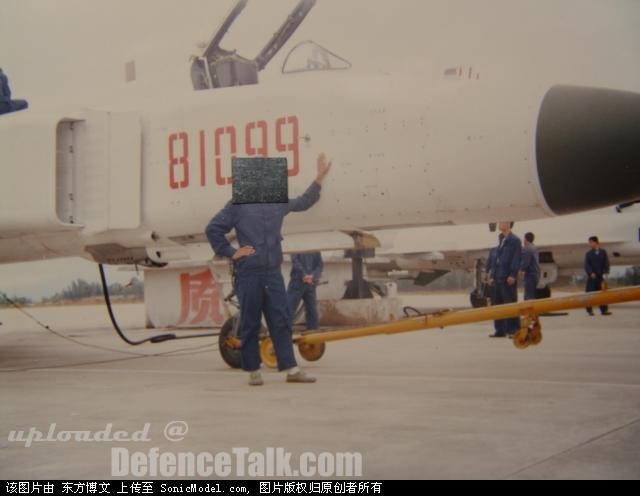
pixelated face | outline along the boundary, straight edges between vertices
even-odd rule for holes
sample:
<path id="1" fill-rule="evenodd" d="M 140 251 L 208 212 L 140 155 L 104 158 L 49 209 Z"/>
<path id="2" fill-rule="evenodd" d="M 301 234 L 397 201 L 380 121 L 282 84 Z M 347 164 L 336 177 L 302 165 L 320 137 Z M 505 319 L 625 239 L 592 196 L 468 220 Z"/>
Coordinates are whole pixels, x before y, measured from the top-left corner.
<path id="1" fill-rule="evenodd" d="M 589 240 L 589 245 L 591 248 L 592 249 L 596 250 L 599 246 L 599 243 L 593 240 Z"/>
<path id="2" fill-rule="evenodd" d="M 499 231 L 503 233 L 507 233 L 510 232 L 511 228 L 511 223 L 509 222 L 499 222 L 498 227 Z"/>
<path id="3" fill-rule="evenodd" d="M 286 158 L 252 157 L 238 157 L 232 159 L 232 173 L 233 179 L 232 186 L 233 204 L 262 203 L 288 203 L 288 171 Z"/>

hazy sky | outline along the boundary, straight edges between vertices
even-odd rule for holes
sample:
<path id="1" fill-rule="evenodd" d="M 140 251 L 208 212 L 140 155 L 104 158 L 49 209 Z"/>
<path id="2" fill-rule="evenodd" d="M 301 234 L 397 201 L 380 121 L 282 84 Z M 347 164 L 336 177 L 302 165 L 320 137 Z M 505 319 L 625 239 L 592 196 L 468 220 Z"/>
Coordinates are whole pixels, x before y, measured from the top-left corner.
<path id="1" fill-rule="evenodd" d="M 42 261 L 0 265 L 0 290 L 9 296 L 26 296 L 38 300 L 43 297 L 51 296 L 56 292 L 67 287 L 73 280 L 82 279 L 91 282 L 99 282 L 98 264 L 79 258 L 67 258 Z M 106 266 L 106 275 L 109 283 L 117 282 L 126 283 L 136 276 L 142 279 L 142 270 L 138 276 L 133 269 L 122 270 L 118 267 Z"/>
<path id="2" fill-rule="evenodd" d="M 112 89 L 124 85 L 124 64 L 135 59 L 138 79 L 152 79 L 160 85 L 168 83 L 190 88 L 189 68 L 190 56 L 202 53 L 200 45 L 208 41 L 236 0 L 0 0 L 0 64 L 9 75 L 16 95 L 28 96 L 33 103 L 76 94 L 94 94 L 105 88 Z M 290 11 L 296 0 L 252 1 L 225 38 L 224 45 L 248 57 L 254 57 Z M 257 18 L 263 21 L 250 23 Z M 244 36 L 249 31 L 252 37 Z"/>
<path id="3" fill-rule="evenodd" d="M 503 78 L 526 78 L 547 72 L 565 80 L 576 73 L 587 82 L 606 81 L 609 73 L 614 73 L 619 85 L 640 88 L 637 63 L 640 44 L 640 0 L 424 0 L 426 18 L 411 18 L 409 10 L 402 20 L 403 25 L 390 24 L 380 3 L 345 0 L 319 0 L 299 31 L 293 35 L 290 43 L 312 39 L 361 66 L 365 58 L 373 61 L 367 39 L 371 34 L 388 39 L 381 50 L 391 50 L 394 64 L 402 67 L 432 65 L 440 70 L 449 65 L 473 63 L 482 66 L 485 78 L 490 71 Z M 97 93 L 106 88 L 113 89 L 124 85 L 124 63 L 135 59 L 139 79 L 151 80 L 159 86 L 190 88 L 189 57 L 202 51 L 198 44 L 208 41 L 236 0 L 0 0 L 0 64 L 10 76 L 16 95 L 28 96 L 33 103 L 83 93 Z M 243 56 L 254 58 L 298 0 L 252 0 L 223 40 L 223 47 L 236 49 Z M 403 56 L 401 48 L 413 42 L 412 32 L 421 40 L 428 39 L 422 61 Z M 283 50 L 261 75 L 261 80 L 273 73 L 277 74 L 287 50 Z M 386 4 L 401 12 L 409 2 L 399 1 Z M 362 6 L 371 6 L 365 13 Z"/>
<path id="4" fill-rule="evenodd" d="M 354 62 L 370 59 L 370 47 L 363 32 L 387 38 L 390 42 L 382 48 L 394 53 L 393 63 L 403 67 L 427 63 L 439 71 L 453 64 L 480 63 L 496 77 L 523 81 L 545 69 L 567 82 L 578 77 L 591 84 L 615 80 L 623 87 L 640 91 L 640 0 L 436 0 L 428 2 L 430 15 L 426 19 L 404 18 L 405 25 L 389 26 L 384 14 L 368 3 L 332 0 L 338 8 L 326 8 L 329 0 L 319 0 L 300 33 L 296 33 L 290 42 L 312 39 Z M 15 97 L 28 99 L 33 107 L 79 95 L 116 91 L 124 85 L 124 64 L 135 59 L 139 82 L 152 82 L 159 87 L 190 89 L 189 56 L 202 52 L 198 45 L 208 40 L 236 0 L 0 0 L 0 65 L 9 76 Z M 87 261 L 75 259 L 0 266 L 0 290 L 8 293 L 40 297 L 60 289 L 77 277 L 97 281 L 97 266 Z M 235 48 L 243 56 L 254 57 L 290 11 L 296 0 L 253 0 L 223 43 L 226 48 Z M 411 43 L 415 27 L 431 37 L 422 60 L 404 59 L 401 50 L 403 43 Z M 279 53 L 261 78 L 277 77 L 284 54 Z M 127 281 L 132 275 L 112 272 L 113 280 Z M 402 0 L 393 3 L 393 8 L 401 9 L 405 6 Z M 349 45 L 349 54 L 342 51 L 343 45 Z M 365 12 L 364 5 L 373 7 Z"/>

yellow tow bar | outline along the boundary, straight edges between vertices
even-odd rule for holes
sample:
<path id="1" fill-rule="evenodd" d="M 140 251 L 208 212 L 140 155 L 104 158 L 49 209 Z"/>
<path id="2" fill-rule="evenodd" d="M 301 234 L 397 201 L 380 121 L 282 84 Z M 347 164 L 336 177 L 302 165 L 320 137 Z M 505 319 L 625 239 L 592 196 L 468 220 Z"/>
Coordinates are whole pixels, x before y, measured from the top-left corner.
<path id="1" fill-rule="evenodd" d="M 521 328 L 513 337 L 513 345 L 520 349 L 539 344 L 542 340 L 542 335 L 539 315 L 545 313 L 614 304 L 640 300 L 640 286 L 578 294 L 566 297 L 531 300 L 518 303 L 458 311 L 446 310 L 417 317 L 408 318 L 379 325 L 339 330 L 321 331 L 313 331 L 294 337 L 293 341 L 297 346 L 302 357 L 309 361 L 319 360 L 324 355 L 326 342 L 384 334 L 390 334 L 433 329 L 441 329 L 446 327 L 516 317 L 521 317 Z M 260 341 L 260 353 L 262 362 L 269 367 L 276 367 L 277 361 L 271 338 L 265 336 Z M 220 342 L 220 352 L 232 353 L 238 354 L 241 343 L 237 336 L 221 335 Z M 240 366 L 240 357 L 236 355 L 232 361 L 224 360 L 236 367 Z"/>
<path id="2" fill-rule="evenodd" d="M 564 297 L 534 300 L 483 308 L 455 311 L 442 311 L 418 317 L 410 318 L 379 325 L 340 330 L 307 333 L 294 339 L 303 357 L 312 356 L 322 356 L 325 342 L 384 334 L 391 334 L 432 329 L 441 329 L 446 327 L 508 318 L 521 317 L 521 330 L 514 336 L 513 343 L 518 349 L 541 343 L 542 338 L 541 327 L 538 315 L 545 313 L 640 300 L 640 286 L 580 294 Z"/>

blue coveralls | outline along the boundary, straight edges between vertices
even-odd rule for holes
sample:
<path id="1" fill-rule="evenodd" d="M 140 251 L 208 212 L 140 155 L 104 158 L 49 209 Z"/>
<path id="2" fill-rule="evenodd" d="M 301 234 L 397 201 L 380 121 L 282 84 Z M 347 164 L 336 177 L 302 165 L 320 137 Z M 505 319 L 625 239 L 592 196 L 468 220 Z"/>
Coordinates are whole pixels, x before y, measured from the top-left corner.
<path id="1" fill-rule="evenodd" d="M 494 246 L 489 252 L 487 259 L 485 263 L 485 270 L 487 274 L 487 275 L 492 274 L 492 273 L 495 263 L 497 255 L 498 248 Z"/>
<path id="2" fill-rule="evenodd" d="M 496 246 L 489 250 L 489 255 L 485 264 L 485 271 L 489 280 L 493 279 L 493 270 L 496 264 L 496 259 L 498 256 L 498 247 Z M 489 296 L 491 299 L 491 304 L 495 306 L 496 292 L 496 284 L 494 280 L 489 286 Z M 503 328 L 496 323 L 499 321 L 495 321 L 493 325 L 496 331 L 496 334 L 499 334 L 498 328 Z M 501 233 L 498 237 L 498 243 L 502 243 L 503 237 Z"/>
<path id="3" fill-rule="evenodd" d="M 7 77 L 1 69 L 0 71 L 0 114 L 4 114 L 21 110 L 28 108 L 28 104 L 26 100 L 11 100 L 11 92 Z"/>
<path id="4" fill-rule="evenodd" d="M 601 291 L 604 275 L 609 273 L 610 269 L 609 259 L 606 250 L 600 248 L 596 250 L 591 250 L 586 253 L 585 260 L 585 271 L 587 275 L 586 292 Z M 603 314 L 608 312 L 608 306 L 605 305 L 600 306 L 600 310 Z M 586 307 L 587 312 L 591 314 L 594 310 L 590 307 Z M 595 273 L 595 280 L 590 276 Z"/>
<path id="5" fill-rule="evenodd" d="M 536 291 L 540 276 L 539 256 L 537 249 L 532 243 L 522 248 L 522 258 L 520 270 L 524 273 L 524 300 L 531 300 L 536 298 Z"/>
<path id="6" fill-rule="evenodd" d="M 208 223 L 205 233 L 215 253 L 219 256 L 231 258 L 236 251 L 226 238 L 226 234 L 235 229 L 239 246 L 253 246 L 256 250 L 254 255 L 242 258 L 234 263 L 235 277 L 235 289 L 240 305 L 240 331 L 242 368 L 247 371 L 254 371 L 260 368 L 260 358 L 258 341 L 262 314 L 265 318 L 277 357 L 279 370 L 287 370 L 297 365 L 294 354 L 291 333 L 290 315 L 285 286 L 281 271 L 283 257 L 281 243 L 282 239 L 281 230 L 284 218 L 289 212 L 298 212 L 307 210 L 319 200 L 321 186 L 314 181 L 304 194 L 286 203 L 264 204 L 234 204 L 230 202 Z"/>
<path id="7" fill-rule="evenodd" d="M 521 262 L 522 245 L 520 240 L 514 233 L 509 233 L 498 247 L 495 262 L 492 271 L 492 277 L 495 283 L 494 305 L 510 303 L 518 302 L 517 287 L 517 278 Z M 514 318 L 496 320 L 494 324 L 496 331 L 496 335 L 503 336 L 517 332 L 520 328 L 520 320 L 518 316 Z M 513 277 L 516 281 L 513 285 L 509 285 L 507 281 L 508 277 Z"/>
<path id="8" fill-rule="evenodd" d="M 485 265 L 485 271 L 489 279 L 492 278 L 493 270 L 495 263 L 497 257 L 498 247 L 493 247 L 489 252 Z M 495 305 L 495 282 L 489 286 L 489 293 L 491 301 L 491 305 Z M 498 321 L 494 321 L 494 326 L 496 334 L 500 334 L 498 330 L 500 326 L 496 325 Z"/>
<path id="9" fill-rule="evenodd" d="M 303 300 L 305 308 L 305 317 L 307 330 L 314 330 L 319 329 L 319 322 L 316 299 L 316 285 L 321 276 L 323 268 L 323 260 L 320 252 L 297 254 L 292 255 L 292 267 L 290 275 L 290 279 L 287 291 L 290 311 L 293 320 L 294 315 L 301 299 Z M 303 278 L 308 275 L 313 275 L 313 284 L 304 283 Z"/>

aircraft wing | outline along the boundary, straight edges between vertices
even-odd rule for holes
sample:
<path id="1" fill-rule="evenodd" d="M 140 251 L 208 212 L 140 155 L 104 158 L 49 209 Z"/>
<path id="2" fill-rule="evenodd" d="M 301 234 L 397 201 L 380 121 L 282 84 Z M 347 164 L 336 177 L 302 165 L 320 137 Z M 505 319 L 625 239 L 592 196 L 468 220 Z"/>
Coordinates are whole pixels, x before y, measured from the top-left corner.
<path id="1" fill-rule="evenodd" d="M 427 280 L 427 274 L 443 274 L 454 269 L 473 270 L 478 260 L 486 259 L 489 250 L 497 244 L 497 232 L 491 232 L 487 225 L 467 225 L 463 226 L 441 226 L 374 232 L 375 236 L 380 240 L 381 248 L 375 253 L 377 257 L 367 260 L 368 273 L 384 277 L 390 273 L 409 278 Z M 640 208 L 632 207 L 622 214 L 610 209 L 552 219 L 522 222 L 514 224 L 514 233 L 523 239 L 525 232 L 534 232 L 541 263 L 554 266 L 558 270 L 564 273 L 582 269 L 585 254 L 588 248 L 586 242 L 589 236 L 598 235 L 602 245 L 609 253 L 612 265 L 640 265 Z"/>

